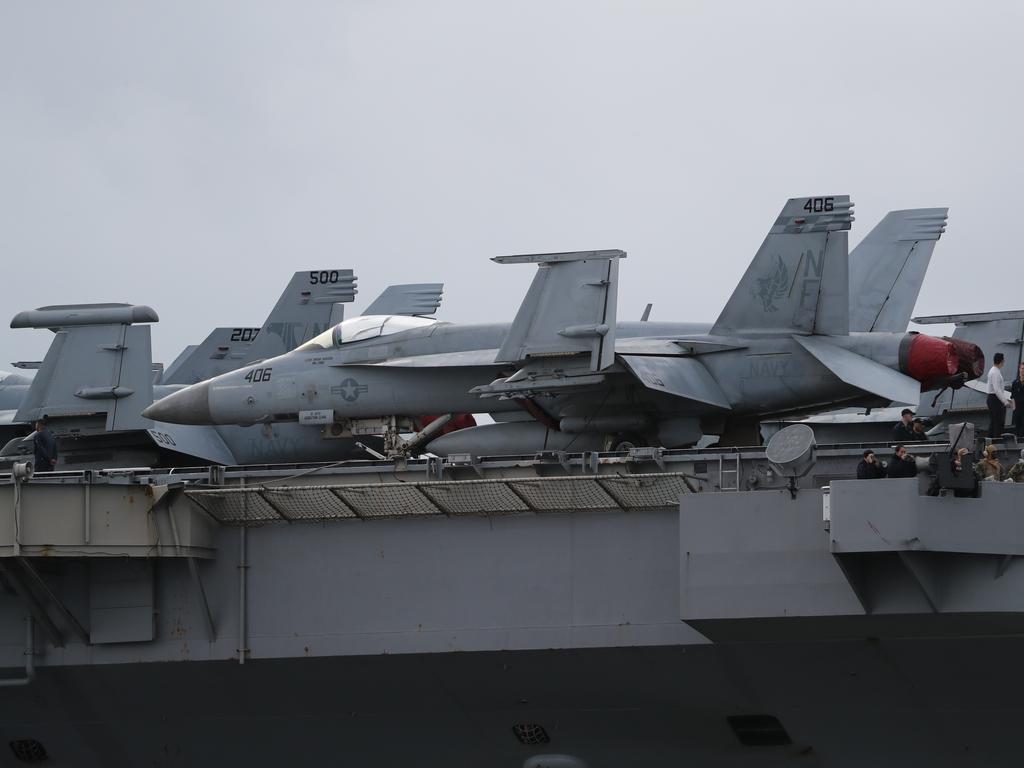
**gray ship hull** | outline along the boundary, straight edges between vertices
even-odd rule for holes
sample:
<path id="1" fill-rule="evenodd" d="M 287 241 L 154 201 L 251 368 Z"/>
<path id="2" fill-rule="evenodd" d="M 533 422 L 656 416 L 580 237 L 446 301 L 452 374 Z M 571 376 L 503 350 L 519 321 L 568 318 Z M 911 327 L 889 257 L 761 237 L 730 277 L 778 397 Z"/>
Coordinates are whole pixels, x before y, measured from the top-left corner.
<path id="1" fill-rule="evenodd" d="M 825 450 L 796 490 L 725 491 L 752 472 L 764 457 L 689 453 L 441 465 L 341 467 L 312 476 L 296 468 L 187 476 L 137 472 L 61 476 L 0 489 L 0 660 L 11 682 L 33 658 L 35 675 L 24 686 L 0 686 L 0 766 L 25 764 L 15 756 L 44 748 L 54 766 L 563 765 L 537 756 L 567 754 L 587 766 L 1006 766 L 1019 764 L 1021 656 L 1024 652 L 1024 486 L 991 484 L 979 498 L 922 495 L 918 480 L 832 481 L 829 495 L 820 490 L 821 477 L 848 471 L 859 449 Z"/>
<path id="2" fill-rule="evenodd" d="M 573 754 L 592 766 L 866 766 L 1019 766 L 1022 705 L 1018 690 L 1024 642 L 1017 638 L 772 643 L 259 660 L 242 666 L 231 662 L 155 663 L 56 668 L 41 671 L 32 687 L 0 692 L 0 736 L 4 741 L 37 738 L 52 756 L 49 764 L 76 766 L 394 766 L 521 766 L 532 754 Z M 776 716 L 793 743 L 745 747 L 728 723 L 727 716 L 764 713 Z M 511 729 L 517 723 L 540 723 L 550 737 L 550 744 L 520 745 Z M 18 765 L 5 745 L 0 765 Z"/>

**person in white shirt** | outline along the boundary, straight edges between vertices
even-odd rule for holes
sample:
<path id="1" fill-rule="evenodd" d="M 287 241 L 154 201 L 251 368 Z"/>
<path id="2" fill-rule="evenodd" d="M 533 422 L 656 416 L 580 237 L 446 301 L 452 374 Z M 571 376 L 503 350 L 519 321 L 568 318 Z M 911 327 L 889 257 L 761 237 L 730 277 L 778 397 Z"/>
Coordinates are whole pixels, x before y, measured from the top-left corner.
<path id="1" fill-rule="evenodd" d="M 1006 411 L 1007 406 L 1013 408 L 1013 402 L 1006 391 L 1001 369 L 1004 363 L 1004 353 L 996 353 L 993 357 L 993 365 L 988 372 L 987 385 L 987 405 L 990 417 L 988 434 L 991 439 L 997 438 L 1004 432 Z"/>

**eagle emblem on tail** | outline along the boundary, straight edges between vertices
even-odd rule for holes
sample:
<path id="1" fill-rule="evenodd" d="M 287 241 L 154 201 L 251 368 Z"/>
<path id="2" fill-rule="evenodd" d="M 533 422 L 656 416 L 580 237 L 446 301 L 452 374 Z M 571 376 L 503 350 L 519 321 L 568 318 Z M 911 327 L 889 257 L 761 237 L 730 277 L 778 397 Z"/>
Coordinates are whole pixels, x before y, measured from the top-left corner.
<path id="1" fill-rule="evenodd" d="M 779 310 L 774 301 L 785 296 L 789 281 L 788 270 L 780 255 L 776 254 L 776 263 L 765 276 L 756 279 L 756 289 L 752 290 L 753 295 L 761 300 L 765 312 L 774 312 Z"/>

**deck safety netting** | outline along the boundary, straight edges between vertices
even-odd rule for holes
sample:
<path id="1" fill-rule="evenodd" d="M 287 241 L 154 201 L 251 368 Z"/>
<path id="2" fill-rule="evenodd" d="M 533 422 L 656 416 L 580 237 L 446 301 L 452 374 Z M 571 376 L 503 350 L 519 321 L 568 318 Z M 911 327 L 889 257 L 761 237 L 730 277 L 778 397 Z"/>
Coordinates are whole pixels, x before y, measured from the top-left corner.
<path id="1" fill-rule="evenodd" d="M 434 481 L 354 485 L 282 486 L 248 486 L 233 488 L 189 488 L 184 493 L 215 519 L 225 525 L 254 526 L 281 521 L 294 522 L 325 521 L 352 518 L 369 519 L 426 516 L 494 515 L 641 510 L 677 508 L 680 495 L 689 491 L 685 477 L 679 473 L 591 476 L 453 481 Z"/>

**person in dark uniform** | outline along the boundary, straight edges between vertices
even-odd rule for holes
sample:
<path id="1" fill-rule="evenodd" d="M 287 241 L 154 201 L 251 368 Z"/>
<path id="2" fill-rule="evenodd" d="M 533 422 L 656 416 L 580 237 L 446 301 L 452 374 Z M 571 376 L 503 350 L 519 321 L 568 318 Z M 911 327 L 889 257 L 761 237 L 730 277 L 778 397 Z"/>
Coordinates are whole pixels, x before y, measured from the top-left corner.
<path id="1" fill-rule="evenodd" d="M 907 453 L 905 446 L 901 445 L 897 445 L 893 459 L 889 462 L 886 475 L 890 478 L 906 478 L 915 477 L 917 473 L 916 463 L 913 457 Z"/>
<path id="2" fill-rule="evenodd" d="M 1011 397 L 1014 403 L 1013 420 L 1014 432 L 1018 439 L 1024 438 L 1024 362 L 1019 365 L 1018 376 L 1013 380 L 1010 391 Z"/>
<path id="3" fill-rule="evenodd" d="M 904 408 L 901 413 L 901 419 L 892 429 L 892 438 L 893 442 L 898 443 L 911 442 L 917 439 L 914 435 L 912 424 L 914 416 L 914 412 L 908 408 Z"/>
<path id="4" fill-rule="evenodd" d="M 46 426 L 45 420 L 40 419 L 35 422 L 34 443 L 34 472 L 37 473 L 53 471 L 56 467 L 58 454 L 56 440 Z"/>
<path id="5" fill-rule="evenodd" d="M 912 424 L 912 435 L 911 439 L 916 442 L 924 442 L 929 440 L 929 439 L 925 431 L 925 424 L 922 418 L 914 418 Z"/>
<path id="6" fill-rule="evenodd" d="M 857 467 L 857 479 L 878 479 L 886 477 L 885 469 L 877 459 L 874 452 L 871 449 L 864 451 L 863 456 Z"/>

